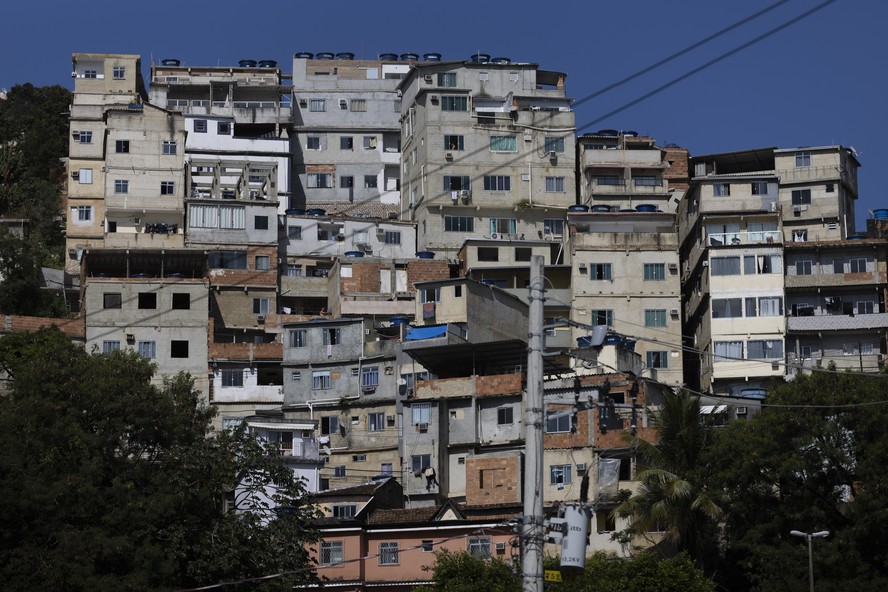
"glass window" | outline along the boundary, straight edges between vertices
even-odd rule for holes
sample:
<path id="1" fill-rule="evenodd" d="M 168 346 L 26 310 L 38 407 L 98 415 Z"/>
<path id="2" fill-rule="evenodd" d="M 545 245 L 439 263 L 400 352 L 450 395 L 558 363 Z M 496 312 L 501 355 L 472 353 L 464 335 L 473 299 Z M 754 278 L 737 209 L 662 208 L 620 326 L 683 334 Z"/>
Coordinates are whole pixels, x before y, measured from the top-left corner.
<path id="1" fill-rule="evenodd" d="M 517 152 L 517 141 L 516 136 L 490 136 L 490 151 L 499 152 Z"/>
<path id="2" fill-rule="evenodd" d="M 331 328 L 322 330 L 323 341 L 323 345 L 339 345 L 341 342 L 341 328 Z"/>
<path id="3" fill-rule="evenodd" d="M 544 140 L 544 152 L 548 153 L 550 152 L 563 153 L 565 150 L 565 146 L 564 137 L 558 136 L 546 136 Z"/>
<path id="4" fill-rule="evenodd" d="M 307 347 L 307 330 L 303 329 L 298 329 L 296 330 L 290 330 L 290 347 L 297 348 Z"/>
<path id="5" fill-rule="evenodd" d="M 332 188 L 332 173 L 307 173 L 307 184 L 308 188 Z"/>
<path id="6" fill-rule="evenodd" d="M 349 189 L 354 187 L 354 176 L 348 175 L 340 176 L 340 187 Z"/>
<path id="7" fill-rule="evenodd" d="M 103 341 L 103 345 L 102 350 L 104 354 L 106 354 L 120 350 L 120 341 L 112 340 Z"/>
<path id="8" fill-rule="evenodd" d="M 644 280 L 658 281 L 665 280 L 665 263 L 645 263 L 643 267 L 643 272 Z"/>
<path id="9" fill-rule="evenodd" d="M 378 188 L 378 179 L 376 175 L 364 175 L 364 188 Z"/>
<path id="10" fill-rule="evenodd" d="M 471 181 L 469 176 L 465 175 L 443 175 L 443 189 L 446 191 L 450 191 L 471 190 Z"/>
<path id="11" fill-rule="evenodd" d="M 849 261 L 849 273 L 867 273 L 867 258 L 851 258 Z"/>
<path id="12" fill-rule="evenodd" d="M 115 80 L 121 80 L 125 79 L 126 75 L 126 68 L 123 66 L 114 66 L 112 70 L 112 78 Z"/>
<path id="13" fill-rule="evenodd" d="M 591 319 L 589 324 L 596 325 L 613 325 L 613 310 L 605 309 L 592 309 L 590 312 Z"/>
<path id="14" fill-rule="evenodd" d="M 156 341 L 139 341 L 137 344 L 137 350 L 139 355 L 146 358 L 152 359 L 156 358 Z"/>
<path id="15" fill-rule="evenodd" d="M 612 265 L 609 263 L 590 263 L 589 268 L 589 276 L 590 280 L 612 280 Z"/>
<path id="16" fill-rule="evenodd" d="M 791 199 L 792 205 L 804 205 L 811 204 L 811 189 L 802 189 L 800 190 L 793 190 L 791 193 Z"/>
<path id="17" fill-rule="evenodd" d="M 645 321 L 645 326 L 650 327 L 666 327 L 666 309 L 648 309 L 644 311 Z"/>
<path id="18" fill-rule="evenodd" d="M 457 83 L 456 78 L 456 72 L 442 72 L 437 74 L 437 86 L 442 87 L 456 87 Z"/>
<path id="19" fill-rule="evenodd" d="M 491 558 L 491 542 L 490 538 L 484 537 L 469 537 L 467 545 L 469 555 L 477 559 L 486 560 Z"/>
<path id="20" fill-rule="evenodd" d="M 715 356 L 714 361 L 731 361 L 743 359 L 743 345 L 741 341 L 715 341 L 714 346 Z"/>
<path id="21" fill-rule="evenodd" d="M 444 215 L 444 230 L 447 232 L 474 232 L 474 218 L 466 216 L 448 216 Z"/>
<path id="22" fill-rule="evenodd" d="M 321 150 L 321 138 L 318 136 L 310 136 L 312 135 L 306 137 L 306 149 L 311 150 Z"/>
<path id="23" fill-rule="evenodd" d="M 401 244 L 401 231 L 385 231 L 383 238 L 383 244 L 392 244 L 397 245 Z"/>
<path id="24" fill-rule="evenodd" d="M 547 235 L 551 235 L 554 237 L 563 237 L 564 233 L 564 219 L 544 219 L 544 233 Z"/>
<path id="25" fill-rule="evenodd" d="M 217 122 L 217 135 L 224 135 L 226 136 L 231 135 L 231 122 Z"/>
<path id="26" fill-rule="evenodd" d="M 79 169 L 78 176 L 78 182 L 81 184 L 92 184 L 92 169 L 82 168 L 84 169 Z"/>
<path id="27" fill-rule="evenodd" d="M 137 301 L 138 309 L 150 309 L 152 310 L 157 308 L 157 292 L 143 292 L 138 294 Z"/>
<path id="28" fill-rule="evenodd" d="M 421 403 L 413 403 L 410 408 L 411 410 L 411 425 L 424 424 L 429 424 L 431 417 L 431 403 L 427 402 Z"/>
<path id="29" fill-rule="evenodd" d="M 353 518 L 357 513 L 357 504 L 335 504 L 332 508 L 333 518 Z"/>
<path id="30" fill-rule="evenodd" d="M 377 431 L 383 431 L 385 428 L 385 414 L 381 412 L 368 413 L 368 431 L 374 432 Z"/>
<path id="31" fill-rule="evenodd" d="M 309 102 L 309 108 L 310 112 L 322 112 L 326 111 L 326 104 L 325 99 L 311 99 Z"/>
<path id="32" fill-rule="evenodd" d="M 758 300 L 758 310 L 759 316 L 766 317 L 783 316 L 782 301 L 783 301 L 782 297 L 776 296 L 772 297 L 760 297 Z"/>
<path id="33" fill-rule="evenodd" d="M 363 367 L 361 371 L 361 384 L 362 388 L 376 388 L 379 384 L 379 366 L 371 366 L 369 367 Z"/>
<path id="34" fill-rule="evenodd" d="M 378 561 L 379 565 L 399 565 L 399 542 L 379 542 L 379 550 Z"/>
<path id="35" fill-rule="evenodd" d="M 516 234 L 517 230 L 517 220 L 510 218 L 491 218 L 489 222 L 489 230 L 491 234 Z"/>
<path id="36" fill-rule="evenodd" d="M 658 368 L 663 369 L 668 368 L 668 351 L 646 351 L 646 366 L 649 368 Z"/>
<path id="37" fill-rule="evenodd" d="M 340 150 L 353 150 L 353 136 L 341 136 L 340 139 Z"/>
<path id="38" fill-rule="evenodd" d="M 464 151 L 464 135 L 450 135 L 444 134 L 444 149 L 451 151 Z"/>
<path id="39" fill-rule="evenodd" d="M 255 268 L 258 270 L 265 271 L 269 270 L 270 261 L 268 256 L 255 256 Z"/>
<path id="40" fill-rule="evenodd" d="M 128 180 L 118 180 L 120 179 L 114 181 L 114 188 L 115 194 L 128 194 Z"/>
<path id="41" fill-rule="evenodd" d="M 76 208 L 77 220 L 81 222 L 88 222 L 92 220 L 92 206 L 77 206 Z"/>
<path id="42" fill-rule="evenodd" d="M 714 196 L 719 197 L 731 196 L 730 189 L 730 184 L 726 183 L 715 183 L 713 186 L 713 192 Z"/>
<path id="43" fill-rule="evenodd" d="M 242 369 L 239 368 L 235 369 L 221 369 L 221 387 L 243 387 L 244 383 L 244 373 Z"/>
<path id="44" fill-rule="evenodd" d="M 77 134 L 77 138 L 78 143 L 83 144 L 92 144 L 92 131 L 81 131 Z"/>
<path id="45" fill-rule="evenodd" d="M 717 298 L 712 300 L 711 310 L 712 312 L 712 318 L 739 318 L 743 316 L 742 309 L 742 298 Z"/>
<path id="46" fill-rule="evenodd" d="M 287 226 L 288 240 L 302 240 L 302 226 Z"/>
<path id="47" fill-rule="evenodd" d="M 564 192 L 565 188 L 564 177 L 554 177 L 547 176 L 545 179 L 545 192 Z"/>
<path id="48" fill-rule="evenodd" d="M 751 191 L 752 195 L 768 195 L 768 182 L 764 181 L 755 181 L 751 183 Z"/>
<path id="49" fill-rule="evenodd" d="M 484 190 L 489 191 L 511 191 L 511 180 L 510 176 L 500 175 L 484 175 Z"/>
<path id="50" fill-rule="evenodd" d="M 811 152 L 799 152 L 795 154 L 795 167 L 811 167 Z"/>
<path id="51" fill-rule="evenodd" d="M 411 467 L 412 471 L 415 475 L 420 474 L 427 468 L 431 465 L 431 454 L 422 454 L 420 455 L 413 455 L 411 458 Z"/>
<path id="52" fill-rule="evenodd" d="M 569 411 L 565 410 L 548 410 L 546 413 L 546 433 L 565 433 L 570 431 L 571 425 L 571 415 Z"/>
<path id="53" fill-rule="evenodd" d="M 326 435 L 339 434 L 339 421 L 338 416 L 323 416 L 321 419 L 321 434 Z M 313 373 L 314 374 L 323 374 L 323 372 Z M 325 373 L 329 376 L 329 371 Z"/>
<path id="54" fill-rule="evenodd" d="M 269 298 L 253 298 L 253 314 L 259 314 L 263 315 L 268 314 L 269 310 Z"/>
<path id="55" fill-rule="evenodd" d="M 740 256 L 734 257 L 713 257 L 710 264 L 711 274 L 714 276 L 741 275 L 740 260 Z"/>
<path id="56" fill-rule="evenodd" d="M 323 565 L 331 565 L 341 563 L 343 560 L 343 541 L 322 541 L 320 547 L 320 555 L 319 562 Z"/>
<path id="57" fill-rule="evenodd" d="M 807 260 L 805 261 L 797 261 L 795 265 L 796 269 L 796 275 L 812 275 L 812 261 Z"/>
<path id="58" fill-rule="evenodd" d="M 116 140 L 115 145 L 115 149 L 116 153 L 129 153 L 129 146 L 130 144 L 128 140 Z"/>
<path id="59" fill-rule="evenodd" d="M 465 96 L 441 96 L 441 111 L 468 111 L 468 98 Z"/>
<path id="60" fill-rule="evenodd" d="M 177 155 L 177 145 L 176 141 L 167 140 L 163 142 L 162 150 L 164 155 Z"/>
<path id="61" fill-rule="evenodd" d="M 565 465 L 554 465 L 550 466 L 550 484 L 555 485 L 566 485 L 572 483 L 572 465 L 567 464 Z"/>
<path id="62" fill-rule="evenodd" d="M 497 408 L 497 425 L 510 425 L 514 423 L 513 416 L 513 411 L 514 411 L 512 406 L 505 406 Z"/>
<path id="63" fill-rule="evenodd" d="M 784 357 L 783 352 L 783 344 L 782 340 L 751 340 L 747 342 L 748 359 L 779 359 Z"/>
<path id="64" fill-rule="evenodd" d="M 366 112 L 367 106 L 366 99 L 352 99 L 350 107 L 352 112 Z"/>

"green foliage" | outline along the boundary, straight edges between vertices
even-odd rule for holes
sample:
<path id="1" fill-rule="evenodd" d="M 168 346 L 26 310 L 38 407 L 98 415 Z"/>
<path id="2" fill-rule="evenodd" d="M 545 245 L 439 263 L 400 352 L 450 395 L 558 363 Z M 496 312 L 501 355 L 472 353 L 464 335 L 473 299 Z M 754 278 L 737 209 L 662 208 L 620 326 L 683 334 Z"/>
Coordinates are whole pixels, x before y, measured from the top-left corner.
<path id="1" fill-rule="evenodd" d="M 256 441 L 242 432 L 212 434 L 208 428 L 214 411 L 202 404 L 190 378 L 181 374 L 158 388 L 150 383 L 155 366 L 130 351 L 95 356 L 72 344 L 56 328 L 31 334 L 14 334 L 0 339 L 0 365 L 13 378 L 8 395 L 0 398 L 0 550 L 0 578 L 6 589 L 101 590 L 161 590 L 210 584 L 290 571 L 292 576 L 269 581 L 266 589 L 291 589 L 294 584 L 312 580 L 311 562 L 303 545 L 316 539 L 310 525 L 317 512 L 302 503 L 304 489 L 278 457 L 266 455 Z M 249 485 L 239 506 L 252 507 L 255 512 L 226 512 L 226 501 L 237 478 L 247 476 Z M 274 519 L 256 493 L 270 487 L 287 510 Z"/>
<path id="2" fill-rule="evenodd" d="M 28 239 L 21 239 L 0 228 L 0 275 L 4 279 L 0 284 L 0 313 L 55 317 L 64 316 L 68 312 L 61 292 L 46 290 L 41 287 L 43 283 L 41 265 L 46 256 L 39 243 Z"/>
<path id="3" fill-rule="evenodd" d="M 572 580 L 551 586 L 552 592 L 649 592 L 653 590 L 660 592 L 714 592 L 716 586 L 695 565 L 687 554 L 680 554 L 672 558 L 662 559 L 652 552 L 639 553 L 634 559 L 625 559 L 610 557 L 602 553 L 597 553 L 587 559 L 584 575 Z"/>
<path id="4" fill-rule="evenodd" d="M 645 536 L 652 531 L 665 531 L 663 543 L 659 547 L 662 552 L 687 551 L 702 567 L 711 561 L 717 535 L 717 523 L 721 510 L 706 487 L 708 468 L 700 459 L 713 439 L 713 428 L 706 415 L 701 415 L 699 399 L 685 392 L 665 398 L 661 407 L 656 412 L 658 444 L 654 445 L 643 440 L 639 442 L 639 466 L 638 478 L 640 485 L 636 494 L 618 506 L 617 514 L 631 518 L 631 524 L 623 535 Z"/>
<path id="5" fill-rule="evenodd" d="M 435 553 L 436 562 L 433 568 L 433 585 L 420 587 L 418 590 L 434 592 L 475 592 L 481 590 L 488 592 L 519 592 L 521 588 L 521 580 L 514 574 L 510 565 L 498 560 L 485 560 L 477 558 L 466 552 L 455 552 L 444 549 Z"/>
<path id="6" fill-rule="evenodd" d="M 818 591 L 888 589 L 888 448 L 888 412 L 885 377 L 867 377 L 851 373 L 817 374 L 801 377 L 768 393 L 768 405 L 755 418 L 726 426 L 705 459 L 714 470 L 709 486 L 720 493 L 726 512 L 724 522 L 725 563 L 722 570 L 726 588 L 731 590 L 784 591 L 807 591 L 807 545 L 803 539 L 788 535 L 790 530 L 812 531 L 829 530 L 831 536 L 813 542 L 815 577 Z"/>

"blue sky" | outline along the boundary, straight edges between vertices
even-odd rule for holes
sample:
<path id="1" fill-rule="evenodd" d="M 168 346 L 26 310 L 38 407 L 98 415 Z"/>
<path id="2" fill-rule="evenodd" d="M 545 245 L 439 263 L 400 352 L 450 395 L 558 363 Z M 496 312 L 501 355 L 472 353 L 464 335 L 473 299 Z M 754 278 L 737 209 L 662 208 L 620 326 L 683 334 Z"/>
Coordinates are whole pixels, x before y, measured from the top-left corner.
<path id="1" fill-rule="evenodd" d="M 287 72 L 294 52 L 349 51 L 368 59 L 382 52 L 441 52 L 445 59 L 466 59 L 476 51 L 540 64 L 542 68 L 567 72 L 567 94 L 579 100 L 778 1 L 680 0 L 676 2 L 637 0 L 538 3 L 545 9 L 535 11 L 532 4 L 451 1 L 444 3 L 406 2 L 231 2 L 159 1 L 143 3 L 96 0 L 54 3 L 32 1 L 6 4 L 0 28 L 0 89 L 26 82 L 72 86 L 70 54 L 74 52 L 140 53 L 146 73 L 151 59 L 180 58 L 187 65 L 235 65 L 239 59 L 276 59 Z M 858 230 L 862 230 L 869 209 L 888 206 L 888 200 L 878 185 L 880 163 L 888 161 L 885 60 L 888 56 L 888 3 L 883 0 L 837 0 L 803 20 L 640 103 L 600 121 L 595 120 L 820 4 L 817 0 L 789 0 L 763 16 L 634 81 L 577 106 L 577 127 L 629 129 L 655 137 L 660 144 L 673 143 L 688 147 L 693 155 L 771 146 L 783 148 L 838 144 L 854 146 L 862 163 L 857 211 Z"/>

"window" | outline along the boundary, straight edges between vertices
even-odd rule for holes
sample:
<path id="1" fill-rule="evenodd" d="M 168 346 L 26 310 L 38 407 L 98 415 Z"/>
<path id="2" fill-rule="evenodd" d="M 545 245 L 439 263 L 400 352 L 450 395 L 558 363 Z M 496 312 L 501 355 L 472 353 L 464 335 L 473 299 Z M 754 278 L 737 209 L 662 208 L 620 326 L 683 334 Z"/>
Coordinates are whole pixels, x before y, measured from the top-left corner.
<path id="1" fill-rule="evenodd" d="M 494 262 L 499 260 L 498 255 L 499 249 L 495 247 L 479 247 L 477 251 L 478 261 Z M 484 283 L 492 282 L 492 280 L 483 280 Z"/>
<path id="2" fill-rule="evenodd" d="M 713 195 L 717 197 L 725 197 L 731 195 L 730 190 L 730 184 L 726 183 L 715 183 L 713 186 Z"/>
<path id="3" fill-rule="evenodd" d="M 431 454 L 422 454 L 420 455 L 413 455 L 411 458 L 411 467 L 412 471 L 415 475 L 420 474 L 427 468 L 431 465 Z"/>
<path id="4" fill-rule="evenodd" d="M 791 193 L 791 201 L 792 205 L 806 205 L 811 203 L 811 189 L 802 189 L 800 190 L 793 190 Z"/>
<path id="5" fill-rule="evenodd" d="M 564 233 L 564 219 L 544 219 L 544 233 L 548 235 L 552 235 L 554 237 L 563 237 Z"/>
<path id="6" fill-rule="evenodd" d="M 188 358 L 189 344 L 188 340 L 172 340 L 170 344 L 170 354 L 171 358 Z"/>
<path id="7" fill-rule="evenodd" d="M 114 66 L 112 70 L 112 78 L 115 80 L 121 80 L 125 79 L 126 69 L 124 66 Z"/>
<path id="8" fill-rule="evenodd" d="M 470 177 L 466 175 L 443 175 L 443 189 L 446 191 L 451 191 L 470 190 L 471 186 Z"/>
<path id="9" fill-rule="evenodd" d="M 781 255 L 773 255 L 761 255 L 757 256 L 751 255 L 744 256 L 744 274 L 751 275 L 760 274 L 783 273 Z"/>
<path id="10" fill-rule="evenodd" d="M 363 148 L 366 150 L 376 149 L 377 145 L 377 136 L 363 136 Z"/>
<path id="11" fill-rule="evenodd" d="M 421 403 L 413 403 L 411 406 L 411 425 L 424 424 L 429 424 L 431 417 L 431 403 L 427 402 Z"/>
<path id="12" fill-rule="evenodd" d="M 596 185 L 605 186 L 625 186 L 625 179 L 621 177 L 617 176 L 595 176 L 594 179 Z"/>
<path id="13" fill-rule="evenodd" d="M 565 188 L 564 177 L 553 177 L 547 176 L 545 179 L 545 192 L 564 192 Z"/>
<path id="14" fill-rule="evenodd" d="M 162 150 L 163 155 L 177 155 L 177 145 L 176 141 L 166 140 L 168 141 L 163 141 Z"/>
<path id="15" fill-rule="evenodd" d="M 780 359 L 784 357 L 783 350 L 783 340 L 750 340 L 747 344 L 748 359 Z"/>
<path id="16" fill-rule="evenodd" d="M 491 218 L 489 222 L 489 230 L 491 234 L 516 234 L 517 230 L 517 220 L 510 218 Z"/>
<path id="17" fill-rule="evenodd" d="M 303 277 L 303 266 L 298 264 L 288 264 L 287 266 L 286 273 L 287 277 Z"/>
<path id="18" fill-rule="evenodd" d="M 114 190 L 115 194 L 128 194 L 128 180 L 118 180 L 120 179 L 114 181 Z"/>
<path id="19" fill-rule="evenodd" d="M 401 245 L 401 231 L 385 231 L 383 238 L 383 243 L 386 244 Z"/>
<path id="20" fill-rule="evenodd" d="M 657 281 L 665 280 L 665 263 L 645 263 L 643 267 L 643 274 L 644 280 Z"/>
<path id="21" fill-rule="evenodd" d="M 613 310 L 607 309 L 592 309 L 590 312 L 591 319 L 590 324 L 595 325 L 613 325 Z"/>
<path id="22" fill-rule="evenodd" d="M 326 111 L 326 104 L 325 99 L 311 99 L 309 102 L 309 112 L 322 112 Z"/>
<path id="23" fill-rule="evenodd" d="M 92 144 L 92 131 L 81 131 L 77 134 L 77 138 L 78 143 L 83 144 Z"/>
<path id="24" fill-rule="evenodd" d="M 289 334 L 290 338 L 290 347 L 294 348 L 298 348 L 307 347 L 307 330 L 303 329 L 298 329 L 294 330 L 290 330 Z"/>
<path id="25" fill-rule="evenodd" d="M 308 188 L 328 188 L 332 187 L 332 173 L 307 173 L 307 184 Z"/>
<path id="26" fill-rule="evenodd" d="M 449 88 L 456 87 L 457 83 L 456 78 L 456 72 L 443 72 L 437 74 L 437 86 L 442 87 L 447 87 Z"/>
<path id="27" fill-rule="evenodd" d="M 306 150 L 321 150 L 321 138 L 318 136 L 310 136 L 312 135 L 306 137 Z"/>
<path id="28" fill-rule="evenodd" d="M 556 411 L 552 410 L 546 411 L 546 433 L 566 433 L 570 431 L 571 425 L 571 417 L 570 412 L 563 410 Z"/>
<path id="29" fill-rule="evenodd" d="M 516 136 L 509 135 L 511 136 L 490 136 L 490 151 L 497 152 L 517 152 L 517 141 Z"/>
<path id="30" fill-rule="evenodd" d="M 716 298 L 712 300 L 711 310 L 712 312 L 712 318 L 738 318 L 742 317 L 742 298 Z"/>
<path id="31" fill-rule="evenodd" d="M 116 140 L 115 145 L 115 153 L 129 153 L 129 140 Z"/>
<path id="32" fill-rule="evenodd" d="M 568 464 L 563 465 L 554 465 L 550 466 L 550 484 L 555 485 L 566 485 L 572 483 L 572 465 Z"/>
<path id="33" fill-rule="evenodd" d="M 226 136 L 231 135 L 231 122 L 217 122 L 217 135 L 224 135 Z"/>
<path id="34" fill-rule="evenodd" d="M 420 289 L 419 296 L 422 303 L 437 302 L 441 302 L 440 295 L 440 288 L 429 288 L 425 289 Z"/>
<path id="35" fill-rule="evenodd" d="M 323 565 L 332 565 L 340 563 L 343 561 L 343 541 L 322 541 L 320 547 L 320 555 L 319 562 Z"/>
<path id="36" fill-rule="evenodd" d="M 590 263 L 589 268 L 589 276 L 590 280 L 612 280 L 612 265 L 609 263 Z"/>
<path id="37" fill-rule="evenodd" d="M 849 262 L 849 273 L 867 273 L 867 258 L 851 258 Z"/>
<path id="38" fill-rule="evenodd" d="M 762 297 L 758 298 L 758 315 L 762 317 L 768 317 L 783 316 L 782 297 L 776 296 L 772 297 Z"/>
<path id="39" fill-rule="evenodd" d="M 321 434 L 326 435 L 333 435 L 339 433 L 339 421 L 338 416 L 323 416 L 321 419 Z"/>
<path id="40" fill-rule="evenodd" d="M 354 176 L 340 176 L 340 188 L 354 188 Z"/>
<path id="41" fill-rule="evenodd" d="M 346 476 L 346 466 L 344 465 L 339 465 L 341 466 L 337 466 L 333 467 L 334 472 L 332 477 L 341 478 Z"/>
<path id="42" fill-rule="evenodd" d="M 468 99 L 464 96 L 441 96 L 441 111 L 468 111 Z"/>
<path id="43" fill-rule="evenodd" d="M 340 139 L 340 150 L 353 150 L 353 136 L 341 136 Z"/>
<path id="44" fill-rule="evenodd" d="M 190 294 L 186 293 L 173 293 L 171 300 L 171 308 L 174 310 L 190 310 Z"/>
<path id="45" fill-rule="evenodd" d="M 544 152 L 548 153 L 550 152 L 563 153 L 565 150 L 565 146 L 564 137 L 556 136 L 546 136 L 544 139 Z"/>
<path id="46" fill-rule="evenodd" d="M 380 468 L 380 475 L 385 476 L 392 476 L 393 472 L 393 463 L 381 463 Z"/>
<path id="47" fill-rule="evenodd" d="M 811 167 L 811 152 L 799 152 L 795 154 L 795 167 L 799 168 L 802 167 Z"/>
<path id="48" fill-rule="evenodd" d="M 89 69 L 85 70 L 84 69 L 83 78 L 91 79 L 95 79 L 98 77 L 97 72 L 96 70 Z"/>
<path id="49" fill-rule="evenodd" d="M 755 181 L 751 183 L 751 191 L 752 195 L 768 195 L 768 183 L 765 181 Z"/>
<path id="50" fill-rule="evenodd" d="M 207 133 L 207 120 L 203 119 L 195 119 L 194 122 L 194 133 Z"/>
<path id="51" fill-rule="evenodd" d="M 370 389 L 378 387 L 379 383 L 379 366 L 371 366 L 369 367 L 363 367 L 361 371 L 361 387 Z"/>
<path id="52" fill-rule="evenodd" d="M 733 361 L 742 359 L 743 355 L 743 345 L 741 341 L 717 341 L 714 343 L 715 361 Z"/>
<path id="53" fill-rule="evenodd" d="M 157 292 L 143 292 L 138 294 L 138 309 L 157 309 Z"/>
<path id="54" fill-rule="evenodd" d="M 468 554 L 477 559 L 486 560 L 491 558 L 491 542 L 490 538 L 484 537 L 470 537 L 468 540 Z"/>
<path id="55" fill-rule="evenodd" d="M 288 226 L 287 229 L 288 240 L 302 240 L 302 226 Z"/>
<path id="56" fill-rule="evenodd" d="M 399 565 L 399 542 L 381 542 L 379 545 L 379 550 L 378 561 L 379 565 Z"/>
<path id="57" fill-rule="evenodd" d="M 422 551 L 425 552 L 432 552 L 434 543 L 432 540 L 422 540 L 421 543 Z"/>
<path id="58" fill-rule="evenodd" d="M 497 408 L 497 425 L 510 425 L 514 423 L 513 418 L 513 406 L 506 406 Z"/>
<path id="59" fill-rule="evenodd" d="M 353 518 L 357 513 L 357 504 L 335 504 L 332 506 L 333 518 Z"/>
<path id="60" fill-rule="evenodd" d="M 175 194 L 175 182 L 171 181 L 162 181 L 161 184 L 160 191 L 161 195 L 170 196 Z"/>
<path id="61" fill-rule="evenodd" d="M 796 269 L 796 275 L 812 275 L 812 261 L 808 260 L 804 261 L 797 261 L 795 265 Z"/>
<path id="62" fill-rule="evenodd" d="M 649 368 L 656 368 L 663 369 L 668 368 L 668 351 L 646 351 L 646 366 Z"/>
<path id="63" fill-rule="evenodd" d="M 740 265 L 740 257 L 712 257 L 710 267 L 711 275 L 716 276 L 739 275 L 741 274 Z"/>
<path id="64" fill-rule="evenodd" d="M 450 151 L 464 151 L 464 135 L 452 135 L 444 134 L 444 149 Z"/>
<path id="65" fill-rule="evenodd" d="M 666 309 L 648 309 L 644 311 L 645 326 L 650 327 L 666 327 Z"/>
<path id="66" fill-rule="evenodd" d="M 474 218 L 466 216 L 450 216 L 444 215 L 444 228 L 445 232 L 474 232 Z"/>
<path id="67" fill-rule="evenodd" d="M 385 414 L 381 412 L 368 413 L 368 431 L 372 432 L 383 431 L 385 428 Z"/>
<path id="68" fill-rule="evenodd" d="M 378 188 L 378 179 L 376 175 L 364 175 L 364 188 Z"/>
<path id="69" fill-rule="evenodd" d="M 92 206 L 77 206 L 76 209 L 77 220 L 81 222 L 87 222 L 92 221 Z"/>
<path id="70" fill-rule="evenodd" d="M 655 176 L 635 176 L 632 180 L 635 186 L 640 187 L 654 187 L 662 185 L 661 179 Z"/>
<path id="71" fill-rule="evenodd" d="M 855 303 L 856 314 L 872 314 L 876 311 L 875 306 L 873 301 L 859 301 Z"/>
<path id="72" fill-rule="evenodd" d="M 351 99 L 351 112 L 366 112 L 367 106 L 366 99 Z"/>
<path id="73" fill-rule="evenodd" d="M 208 267 L 215 269 L 246 269 L 246 264 L 247 260 L 245 251 L 215 251 L 208 254 Z"/>
<path id="74" fill-rule="evenodd" d="M 84 168 L 85 169 L 79 169 L 78 176 L 78 182 L 81 184 L 92 184 L 92 169 L 88 169 Z"/>
<path id="75" fill-rule="evenodd" d="M 511 177 L 504 175 L 484 175 L 484 190 L 489 191 L 511 191 Z"/>
<path id="76" fill-rule="evenodd" d="M 139 341 L 137 344 L 137 350 L 139 355 L 146 358 L 152 359 L 156 358 L 156 341 Z"/>
<path id="77" fill-rule="evenodd" d="M 339 345 L 341 342 L 341 332 L 340 328 L 331 328 L 322 330 L 323 340 L 323 345 Z"/>
<path id="78" fill-rule="evenodd" d="M 267 230 L 269 222 L 267 216 L 254 216 L 254 229 L 261 230 Z"/>
<path id="79" fill-rule="evenodd" d="M 269 298 L 253 298 L 253 314 L 268 314 L 269 310 Z"/>
<path id="80" fill-rule="evenodd" d="M 120 309 L 122 304 L 122 298 L 120 293 L 103 293 L 103 308 L 108 309 Z"/>
<path id="81" fill-rule="evenodd" d="M 120 341 L 115 341 L 103 341 L 103 345 L 102 352 L 106 354 L 121 350 L 120 349 Z"/>
<path id="82" fill-rule="evenodd" d="M 827 193 L 831 193 L 835 192 L 835 184 L 831 183 L 829 183 L 825 185 L 825 192 Z"/>
<path id="83" fill-rule="evenodd" d="M 269 270 L 269 265 L 270 263 L 269 256 L 255 256 L 255 266 L 256 270 L 267 271 Z"/>

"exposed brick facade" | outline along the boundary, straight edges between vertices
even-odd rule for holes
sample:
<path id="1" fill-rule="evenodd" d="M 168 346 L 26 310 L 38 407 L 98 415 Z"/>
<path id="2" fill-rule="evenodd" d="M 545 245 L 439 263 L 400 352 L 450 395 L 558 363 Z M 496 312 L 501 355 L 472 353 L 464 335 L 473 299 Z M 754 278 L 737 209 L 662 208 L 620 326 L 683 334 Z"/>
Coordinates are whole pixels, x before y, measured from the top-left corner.
<path id="1" fill-rule="evenodd" d="M 414 282 L 416 282 L 451 279 L 449 262 L 442 260 L 434 260 L 418 259 L 408 262 L 407 266 L 408 276 L 408 285 L 411 290 L 415 290 Z"/>
<path id="2" fill-rule="evenodd" d="M 66 319 L 62 318 L 33 317 L 28 316 L 1 315 L 3 320 L 2 329 L 3 333 L 22 331 L 30 332 L 53 326 L 57 326 L 64 334 L 73 339 L 85 340 L 85 319 L 82 317 Z"/>
<path id="3" fill-rule="evenodd" d="M 476 392 L 477 396 L 498 395 L 520 393 L 523 389 L 523 379 L 524 375 L 520 373 L 513 373 L 511 374 L 480 376 L 476 376 Z"/>
<path id="4" fill-rule="evenodd" d="M 664 171 L 663 178 L 668 181 L 670 188 L 686 190 L 689 186 L 689 156 L 687 148 L 677 147 L 668 147 L 664 149 L 664 161 L 672 164 Z"/>
<path id="5" fill-rule="evenodd" d="M 516 503 L 521 503 L 521 496 L 520 477 L 522 473 L 522 457 L 517 453 L 511 456 L 491 457 L 468 457 L 466 464 L 466 503 L 471 506 Z"/>
<path id="6" fill-rule="evenodd" d="M 340 291 L 343 293 L 353 292 L 366 293 L 380 293 L 380 270 L 385 267 L 378 263 L 357 263 L 351 265 L 352 277 L 340 277 Z"/>

